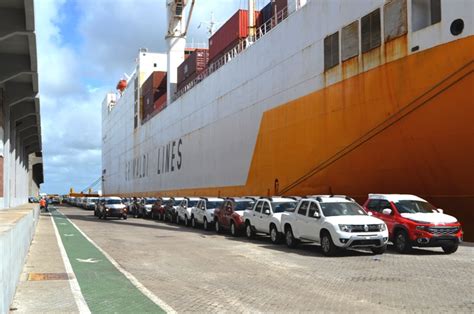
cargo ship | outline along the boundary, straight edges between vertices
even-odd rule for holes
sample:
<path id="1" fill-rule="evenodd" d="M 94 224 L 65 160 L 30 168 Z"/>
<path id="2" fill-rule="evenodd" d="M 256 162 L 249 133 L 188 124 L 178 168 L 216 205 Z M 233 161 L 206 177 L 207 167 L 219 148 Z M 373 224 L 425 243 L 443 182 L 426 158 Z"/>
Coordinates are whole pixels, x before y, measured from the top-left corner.
<path id="1" fill-rule="evenodd" d="M 166 37 L 170 49 L 165 53 L 139 52 L 134 75 L 117 86 L 119 92 L 107 94 L 102 105 L 102 136 L 103 192 L 107 195 L 132 196 L 201 196 L 347 194 L 363 202 L 369 193 L 407 193 L 419 195 L 458 218 L 463 223 L 466 239 L 474 240 L 474 100 L 473 59 L 474 53 L 473 22 L 474 2 L 469 0 L 379 0 L 273 1 L 258 12 L 249 4 L 248 10 L 240 10 L 209 38 L 209 49 L 186 49 L 183 6 L 187 2 L 166 0 L 170 28 Z"/>

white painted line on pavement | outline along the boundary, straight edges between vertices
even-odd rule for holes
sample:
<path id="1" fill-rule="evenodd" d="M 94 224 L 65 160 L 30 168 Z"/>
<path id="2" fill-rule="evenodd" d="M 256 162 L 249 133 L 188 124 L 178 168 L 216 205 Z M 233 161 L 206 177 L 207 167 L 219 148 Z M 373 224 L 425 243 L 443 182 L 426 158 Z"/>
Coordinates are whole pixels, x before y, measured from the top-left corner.
<path id="1" fill-rule="evenodd" d="M 137 278 L 130 273 L 119 265 L 113 258 L 100 247 L 90 238 L 74 223 L 64 214 L 58 210 L 77 230 L 93 245 L 120 271 L 133 285 L 153 302 L 163 309 L 166 313 L 178 313 L 174 309 L 158 297 L 141 283 L 139 282 Z"/>
<path id="2" fill-rule="evenodd" d="M 83 296 L 78 282 L 75 275 L 74 277 L 69 279 L 69 282 L 73 296 L 80 313 L 86 314 L 91 312 Z M 70 274 L 74 274 L 74 272 L 66 252 L 61 238 L 56 225 L 52 214 L 50 214 L 51 219 L 55 233 L 57 241 L 63 261 L 65 268 L 66 272 Z"/>

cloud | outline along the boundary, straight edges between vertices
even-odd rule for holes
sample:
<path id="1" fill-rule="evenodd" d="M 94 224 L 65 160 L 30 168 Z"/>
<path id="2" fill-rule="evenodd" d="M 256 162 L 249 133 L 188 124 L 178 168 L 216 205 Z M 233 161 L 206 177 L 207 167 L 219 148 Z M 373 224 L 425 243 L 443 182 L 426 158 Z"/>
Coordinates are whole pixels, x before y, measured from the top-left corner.
<path id="1" fill-rule="evenodd" d="M 126 73 L 133 71 L 134 61 L 140 48 L 146 48 L 154 52 L 166 52 L 166 44 L 164 37 L 167 28 L 165 0 L 42 0 L 35 2 L 35 9 L 42 122 L 45 182 L 42 186 L 43 192 L 60 193 L 67 193 L 70 187 L 81 190 L 97 179 L 101 173 L 101 104 L 106 92 L 113 90 L 117 81 Z M 222 22 L 228 19 L 237 9 L 246 7 L 248 1 L 238 0 L 197 0 L 188 34 L 188 42 L 207 42 L 206 27 L 198 28 L 199 23 L 208 21 L 212 11 L 216 20 Z M 256 1 L 260 8 L 266 1 Z"/>

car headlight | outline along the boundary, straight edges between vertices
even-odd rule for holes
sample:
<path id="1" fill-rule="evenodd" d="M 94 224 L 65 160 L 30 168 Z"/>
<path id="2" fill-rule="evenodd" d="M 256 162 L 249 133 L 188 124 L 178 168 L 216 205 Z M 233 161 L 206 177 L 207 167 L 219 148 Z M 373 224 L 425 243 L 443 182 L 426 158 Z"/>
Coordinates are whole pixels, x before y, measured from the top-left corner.
<path id="1" fill-rule="evenodd" d="M 426 226 L 418 225 L 417 227 L 416 225 L 416 230 L 427 231 L 428 231 L 428 228 Z"/>
<path id="2" fill-rule="evenodd" d="M 109 211 L 109 208 L 105 208 L 106 211 Z"/>
<path id="3" fill-rule="evenodd" d="M 382 223 L 384 224 L 380 224 L 379 226 L 379 230 L 381 231 L 383 231 L 387 230 L 387 228 L 386 224 Z"/>
<path id="4" fill-rule="evenodd" d="M 351 232 L 352 228 L 351 230 L 351 225 L 339 224 L 339 229 L 344 232 Z"/>

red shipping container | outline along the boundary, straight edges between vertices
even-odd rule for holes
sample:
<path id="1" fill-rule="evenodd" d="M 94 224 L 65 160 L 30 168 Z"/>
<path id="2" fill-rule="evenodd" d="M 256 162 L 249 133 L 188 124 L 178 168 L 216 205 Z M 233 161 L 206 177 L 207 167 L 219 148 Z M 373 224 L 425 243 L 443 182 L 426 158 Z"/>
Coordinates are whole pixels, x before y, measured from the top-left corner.
<path id="1" fill-rule="evenodd" d="M 288 4 L 288 1 L 286 0 L 273 0 L 272 2 L 272 6 L 273 14 L 277 13 L 281 11 L 286 8 L 287 8 Z"/>
<path id="2" fill-rule="evenodd" d="M 192 53 L 191 53 L 187 59 L 181 63 L 178 69 L 178 86 L 180 86 L 182 82 L 195 73 L 199 73 L 206 68 L 209 61 L 209 53 L 208 49 L 197 49 Z"/>
<path id="3" fill-rule="evenodd" d="M 155 114 L 160 111 L 166 106 L 167 84 L 167 76 L 166 72 L 154 71 L 150 76 L 142 85 L 141 91 L 142 93 L 142 121 L 145 122 Z"/>
<path id="4" fill-rule="evenodd" d="M 238 43 L 240 39 L 245 39 L 248 35 L 248 10 L 238 10 L 226 23 L 222 25 L 220 29 L 215 32 L 209 39 L 209 59 L 213 60 L 226 49 L 230 49 L 229 46 Z M 255 15 L 256 25 L 258 28 L 259 15 L 259 11 L 255 11 Z"/>
<path id="5" fill-rule="evenodd" d="M 150 93 L 153 90 L 155 90 L 162 84 L 163 80 L 166 76 L 166 72 L 156 71 L 152 73 L 142 85 L 141 90 L 142 95 Z M 166 79 L 165 81 L 165 89 L 166 87 Z"/>

